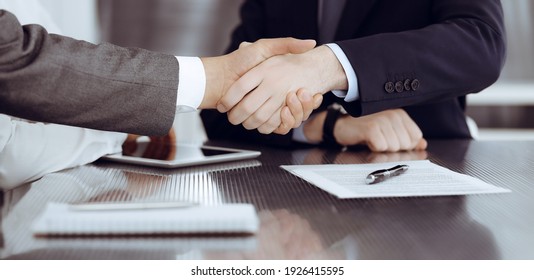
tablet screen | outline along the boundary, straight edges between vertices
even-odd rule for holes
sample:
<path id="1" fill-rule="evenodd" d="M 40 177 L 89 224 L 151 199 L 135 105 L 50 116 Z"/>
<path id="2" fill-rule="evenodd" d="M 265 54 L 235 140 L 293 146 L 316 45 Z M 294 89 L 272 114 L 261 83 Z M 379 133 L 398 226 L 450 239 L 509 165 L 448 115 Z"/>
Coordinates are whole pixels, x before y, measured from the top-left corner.
<path id="1" fill-rule="evenodd" d="M 167 160 L 171 161 L 176 160 L 207 157 L 212 156 L 229 154 L 238 152 L 239 151 L 227 150 L 197 146 L 177 145 L 175 144 L 147 142 L 137 142 L 134 147 L 124 147 L 123 152 L 124 156 L 152 159 L 161 160 Z"/>
<path id="2" fill-rule="evenodd" d="M 257 151 L 253 151 L 237 149 L 209 146 L 201 146 L 164 143 L 156 141 L 139 141 L 141 142 L 125 143 L 122 154 L 116 154 L 103 157 L 109 160 L 128 163 L 145 165 L 170 168 L 228 161 L 253 158 L 259 156 L 261 153 Z"/>

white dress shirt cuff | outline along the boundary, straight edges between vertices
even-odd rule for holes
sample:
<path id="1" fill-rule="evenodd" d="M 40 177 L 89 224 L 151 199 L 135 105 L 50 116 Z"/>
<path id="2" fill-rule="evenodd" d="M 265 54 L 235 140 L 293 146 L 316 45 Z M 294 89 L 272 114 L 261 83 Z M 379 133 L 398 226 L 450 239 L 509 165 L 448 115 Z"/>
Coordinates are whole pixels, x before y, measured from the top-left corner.
<path id="1" fill-rule="evenodd" d="M 176 108 L 176 112 L 179 113 L 195 111 L 200 105 L 204 97 L 206 86 L 206 79 L 205 70 L 202 62 L 199 57 L 191 57 L 175 56 L 179 64 L 179 73 L 178 90 Z"/>
<path id="2" fill-rule="evenodd" d="M 309 143 L 304 133 L 303 127 L 305 122 L 302 125 L 294 129 L 293 130 L 292 139 L 297 142 L 304 143 Z"/>
<path id="3" fill-rule="evenodd" d="M 348 91 L 338 90 L 332 90 L 333 94 L 340 98 L 344 98 L 344 102 L 351 102 L 359 99 L 358 79 L 356 74 L 346 55 L 343 51 L 338 45 L 334 43 L 326 44 L 326 46 L 330 48 L 333 52 L 342 66 L 345 72 L 348 82 Z"/>
<path id="4" fill-rule="evenodd" d="M 321 142 L 315 142 L 311 141 L 305 136 L 304 129 L 305 124 L 314 118 L 314 117 L 313 113 L 308 120 L 303 122 L 300 126 L 294 129 L 293 128 L 292 140 L 297 142 L 309 144 L 317 144 Z"/>

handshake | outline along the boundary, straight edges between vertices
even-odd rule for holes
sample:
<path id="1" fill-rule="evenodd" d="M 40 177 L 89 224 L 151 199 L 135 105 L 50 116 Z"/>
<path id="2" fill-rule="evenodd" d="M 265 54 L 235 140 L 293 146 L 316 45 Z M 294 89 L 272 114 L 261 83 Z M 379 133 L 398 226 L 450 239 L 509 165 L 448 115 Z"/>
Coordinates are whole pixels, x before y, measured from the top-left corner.
<path id="1" fill-rule="evenodd" d="M 320 106 L 323 94 L 332 90 L 347 90 L 348 83 L 343 68 L 331 50 L 325 46 L 315 47 L 315 40 L 299 40 L 292 38 L 281 38 L 279 39 L 263 39 L 253 43 L 244 42 L 240 45 L 239 49 L 227 55 L 216 57 L 202 58 L 206 74 L 206 92 L 199 109 L 215 108 L 222 113 L 228 113 L 228 120 L 235 125 L 242 124 L 247 130 L 258 129 L 259 133 L 267 134 L 271 133 L 284 134 L 297 127 L 310 116 L 311 112 Z"/>

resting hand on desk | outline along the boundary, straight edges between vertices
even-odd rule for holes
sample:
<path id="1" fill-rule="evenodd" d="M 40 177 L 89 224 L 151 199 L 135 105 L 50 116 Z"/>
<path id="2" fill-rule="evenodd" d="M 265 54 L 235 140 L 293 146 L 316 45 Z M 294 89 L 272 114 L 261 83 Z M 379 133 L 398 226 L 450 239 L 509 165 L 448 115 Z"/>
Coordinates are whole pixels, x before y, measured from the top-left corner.
<path id="1" fill-rule="evenodd" d="M 361 144 L 367 145 L 372 152 L 392 152 L 416 150 L 426 150 L 427 143 L 423 136 L 421 131 L 417 125 L 403 109 L 393 109 L 357 118 L 346 115 L 339 118 L 336 122 L 334 128 L 334 137 L 337 143 L 343 146 L 347 146 Z M 304 132 L 307 138 L 311 141 L 317 142 L 321 141 L 323 134 L 323 126 L 327 112 L 321 112 L 311 120 L 304 125 Z"/>
<path id="2" fill-rule="evenodd" d="M 232 94 L 235 89 L 243 87 L 242 82 L 235 84 L 243 76 L 248 74 L 254 67 L 259 66 L 267 59 L 290 53 L 297 54 L 307 52 L 315 46 L 315 40 L 299 40 L 291 38 L 280 38 L 278 39 L 265 39 L 252 43 L 243 43 L 239 49 L 225 56 L 202 58 L 206 73 L 206 93 L 199 108 L 218 108 L 220 112 L 225 112 L 237 105 L 240 110 L 245 110 L 252 119 L 258 121 L 254 125 L 241 121 L 233 124 L 242 124 L 248 129 L 260 128 L 260 132 L 265 133 L 275 132 L 281 134 L 287 133 L 289 129 L 298 126 L 310 114 L 312 110 L 320 105 L 322 97 L 313 98 L 309 91 L 297 92 L 299 88 L 295 88 L 277 95 L 277 108 L 271 108 L 272 102 L 268 102 L 267 98 L 243 99 L 248 92 L 239 91 L 240 95 Z M 290 107 L 282 106 L 286 104 Z"/>

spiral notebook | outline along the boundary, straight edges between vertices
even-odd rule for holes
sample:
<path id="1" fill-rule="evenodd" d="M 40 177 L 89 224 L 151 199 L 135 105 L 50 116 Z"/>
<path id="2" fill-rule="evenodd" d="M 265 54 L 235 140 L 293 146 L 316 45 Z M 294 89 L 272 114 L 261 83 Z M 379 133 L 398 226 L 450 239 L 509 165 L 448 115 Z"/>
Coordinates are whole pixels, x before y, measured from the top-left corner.
<path id="1" fill-rule="evenodd" d="M 259 222 L 254 206 L 249 204 L 231 204 L 215 206 L 173 207 L 155 207 L 148 209 L 131 209 L 120 207 L 109 210 L 102 209 L 74 210 L 70 204 L 49 203 L 44 211 L 34 223 L 32 228 L 34 235 L 41 237 L 52 236 L 106 235 L 166 235 L 170 234 L 183 235 L 192 235 L 199 234 L 203 235 L 232 234 L 253 234 L 258 230 Z"/>

